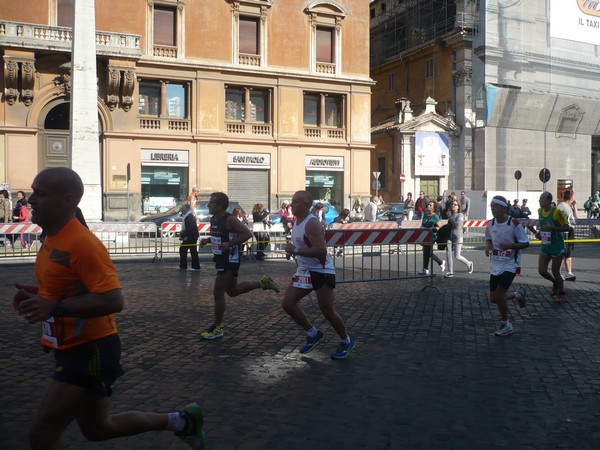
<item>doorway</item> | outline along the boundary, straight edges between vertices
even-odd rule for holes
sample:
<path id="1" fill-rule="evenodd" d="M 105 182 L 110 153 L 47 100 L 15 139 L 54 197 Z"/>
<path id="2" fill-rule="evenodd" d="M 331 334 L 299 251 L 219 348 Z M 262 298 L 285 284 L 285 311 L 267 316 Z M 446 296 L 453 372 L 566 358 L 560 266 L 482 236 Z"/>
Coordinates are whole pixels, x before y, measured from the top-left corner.
<path id="1" fill-rule="evenodd" d="M 69 133 L 70 125 L 70 102 L 63 102 L 49 109 L 44 120 L 43 128 L 40 132 L 40 148 L 38 166 L 41 169 L 52 167 L 71 167 L 72 157 Z"/>

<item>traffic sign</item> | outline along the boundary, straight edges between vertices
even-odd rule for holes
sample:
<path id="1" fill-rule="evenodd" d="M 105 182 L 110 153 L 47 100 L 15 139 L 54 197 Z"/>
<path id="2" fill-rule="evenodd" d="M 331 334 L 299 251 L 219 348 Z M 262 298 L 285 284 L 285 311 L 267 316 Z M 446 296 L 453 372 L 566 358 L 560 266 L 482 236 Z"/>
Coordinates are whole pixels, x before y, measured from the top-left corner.
<path id="1" fill-rule="evenodd" d="M 406 177 L 404 173 L 401 173 L 399 179 L 401 183 L 405 182 L 406 181 Z"/>
<path id="2" fill-rule="evenodd" d="M 539 179 L 544 183 L 548 182 L 550 180 L 551 176 L 549 169 L 545 168 L 543 168 L 539 173 Z"/>
<path id="3" fill-rule="evenodd" d="M 522 172 L 520 170 L 516 170 L 514 174 L 514 178 L 518 181 L 522 178 Z"/>
<path id="4" fill-rule="evenodd" d="M 378 180 L 381 173 L 382 172 L 377 171 L 373 171 L 375 172 L 372 172 L 374 177 L 375 177 L 376 180 Z"/>

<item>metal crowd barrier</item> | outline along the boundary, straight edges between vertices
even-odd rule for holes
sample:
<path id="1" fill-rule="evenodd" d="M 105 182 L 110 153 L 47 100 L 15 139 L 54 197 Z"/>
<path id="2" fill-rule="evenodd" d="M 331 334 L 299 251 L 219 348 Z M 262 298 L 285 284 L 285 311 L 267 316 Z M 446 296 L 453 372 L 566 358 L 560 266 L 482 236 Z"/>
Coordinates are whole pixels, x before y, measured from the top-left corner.
<path id="1" fill-rule="evenodd" d="M 145 254 L 157 257 L 158 251 L 157 226 L 152 222 L 141 223 L 113 223 L 103 222 L 101 223 L 88 223 L 89 228 L 103 243 L 111 255 L 136 255 Z M 0 258 L 8 258 L 28 256 L 34 256 L 41 247 L 40 237 L 42 230 L 38 225 L 26 222 L 0 224 L 0 242 L 4 245 L 0 247 Z M 29 235 L 31 243 L 30 247 L 23 246 L 21 236 Z M 14 241 L 12 248 L 8 245 L 10 241 Z"/>
<path id="2" fill-rule="evenodd" d="M 418 264 L 417 257 L 421 260 L 421 250 L 423 245 L 434 245 L 431 229 L 419 228 L 409 229 L 399 228 L 396 222 L 365 223 L 335 224 L 325 231 L 325 241 L 328 247 L 332 248 L 333 261 L 336 268 L 336 282 L 341 283 L 429 278 L 431 287 L 433 283 L 433 272 L 431 265 L 428 276 L 417 273 L 423 264 Z"/>

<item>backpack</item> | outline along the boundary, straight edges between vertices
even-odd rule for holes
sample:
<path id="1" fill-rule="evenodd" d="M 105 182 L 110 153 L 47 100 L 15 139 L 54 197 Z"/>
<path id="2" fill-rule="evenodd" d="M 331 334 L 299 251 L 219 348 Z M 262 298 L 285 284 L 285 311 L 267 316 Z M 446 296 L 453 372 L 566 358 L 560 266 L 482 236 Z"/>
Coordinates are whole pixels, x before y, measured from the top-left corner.
<path id="1" fill-rule="evenodd" d="M 589 211 L 591 207 L 592 203 L 590 199 L 588 199 L 584 204 L 584 209 L 585 211 Z"/>

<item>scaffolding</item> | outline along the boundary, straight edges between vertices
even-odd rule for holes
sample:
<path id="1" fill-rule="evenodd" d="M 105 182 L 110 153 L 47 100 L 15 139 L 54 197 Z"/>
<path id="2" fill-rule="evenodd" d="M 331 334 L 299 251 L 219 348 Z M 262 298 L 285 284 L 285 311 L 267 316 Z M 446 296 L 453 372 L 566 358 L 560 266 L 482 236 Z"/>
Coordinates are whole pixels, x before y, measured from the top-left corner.
<path id="1" fill-rule="evenodd" d="M 371 30 L 371 67 L 376 67 L 388 61 L 399 58 L 406 51 L 424 44 L 437 41 L 442 42 L 444 36 L 457 30 L 468 28 L 471 18 L 465 16 L 461 10 L 457 15 L 457 3 L 463 3 L 456 0 L 379 0 L 379 8 L 374 25 Z"/>

